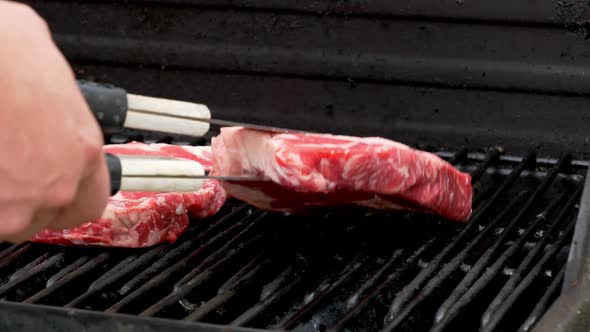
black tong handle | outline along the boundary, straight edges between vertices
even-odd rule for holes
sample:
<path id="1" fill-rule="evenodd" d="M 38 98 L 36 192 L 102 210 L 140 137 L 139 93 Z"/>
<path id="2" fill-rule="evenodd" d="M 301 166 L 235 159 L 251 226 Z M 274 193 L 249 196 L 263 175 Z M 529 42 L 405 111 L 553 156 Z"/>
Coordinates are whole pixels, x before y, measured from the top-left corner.
<path id="1" fill-rule="evenodd" d="M 101 84 L 79 80 L 78 83 L 81 91 L 90 109 L 101 127 L 103 134 L 113 134 L 119 132 L 123 129 L 128 107 L 127 102 L 127 94 L 125 90 L 111 85 Z M 121 186 L 122 173 L 121 160 L 116 156 L 109 153 L 104 153 L 110 177 L 111 195 L 115 195 L 119 191 Z"/>
<path id="2" fill-rule="evenodd" d="M 83 95 L 88 105 L 98 122 L 104 134 L 113 134 L 119 132 L 124 128 L 128 107 L 127 92 L 123 89 L 107 84 L 102 84 L 79 80 L 78 84 Z"/>
<path id="3" fill-rule="evenodd" d="M 120 189 L 121 185 L 122 173 L 122 168 L 120 159 L 115 155 L 108 153 L 104 153 L 110 177 L 111 196 L 116 194 Z"/>

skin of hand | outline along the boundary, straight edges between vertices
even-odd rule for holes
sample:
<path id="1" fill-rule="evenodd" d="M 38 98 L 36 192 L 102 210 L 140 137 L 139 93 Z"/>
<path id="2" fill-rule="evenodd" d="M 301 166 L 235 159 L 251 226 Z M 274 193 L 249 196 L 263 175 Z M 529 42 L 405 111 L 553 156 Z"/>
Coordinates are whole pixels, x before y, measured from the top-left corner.
<path id="1" fill-rule="evenodd" d="M 110 192 L 109 177 L 102 149 L 104 142 L 102 133 L 79 89 L 73 71 L 52 40 L 47 24 L 36 12 L 26 5 L 0 0 L 0 150 L 4 154 L 0 164 L 0 240 L 16 243 L 28 240 L 42 229 L 60 230 L 73 227 L 100 217 L 107 203 Z"/>

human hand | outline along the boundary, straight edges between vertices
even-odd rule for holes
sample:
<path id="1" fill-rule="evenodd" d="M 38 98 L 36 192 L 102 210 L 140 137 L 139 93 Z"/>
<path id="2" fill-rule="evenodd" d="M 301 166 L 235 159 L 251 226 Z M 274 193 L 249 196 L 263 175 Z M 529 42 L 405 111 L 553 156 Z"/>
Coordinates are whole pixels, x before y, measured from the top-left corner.
<path id="1" fill-rule="evenodd" d="M 57 230 L 74 227 L 80 224 L 100 217 L 107 203 L 109 195 L 109 179 L 102 149 L 104 143 L 101 131 L 78 87 L 72 70 L 52 40 L 48 27 L 44 20 L 26 5 L 0 0 L 0 87 L 0 151 L 4 152 L 0 165 L 0 240 L 12 242 L 26 241 L 42 229 L 47 228 Z"/>

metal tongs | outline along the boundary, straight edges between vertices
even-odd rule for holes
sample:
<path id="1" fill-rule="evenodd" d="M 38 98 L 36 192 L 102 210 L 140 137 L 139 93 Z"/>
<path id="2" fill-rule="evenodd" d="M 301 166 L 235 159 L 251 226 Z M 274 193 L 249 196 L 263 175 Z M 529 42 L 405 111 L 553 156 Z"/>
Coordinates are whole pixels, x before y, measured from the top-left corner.
<path id="1" fill-rule="evenodd" d="M 124 89 L 110 85 L 83 81 L 78 81 L 81 91 L 105 134 L 115 134 L 127 129 L 132 129 L 196 137 L 202 137 L 209 131 L 210 125 L 225 126 L 236 126 L 263 131 L 278 133 L 305 133 L 305 131 L 231 121 L 212 118 L 209 108 L 203 104 L 131 94 L 127 93 Z"/>
<path id="2" fill-rule="evenodd" d="M 211 179 L 234 182 L 253 181 L 260 181 L 255 178 L 224 176 L 210 176 L 200 163 L 192 160 L 176 158 L 153 156 L 123 155 L 114 155 L 109 153 L 105 153 L 107 164 L 109 170 L 111 186 L 111 195 L 115 195 L 118 191 L 153 192 L 191 192 L 198 191 L 202 186 L 204 180 Z"/>
<path id="3" fill-rule="evenodd" d="M 130 94 L 123 89 L 112 85 L 82 81 L 78 81 L 82 94 L 105 134 L 115 134 L 127 129 L 131 129 L 197 137 L 203 137 L 210 129 L 210 125 L 227 126 L 236 126 L 263 131 L 278 133 L 300 133 L 304 131 L 216 119 L 212 118 L 209 108 L 202 104 Z M 111 195 L 121 191 L 164 192 L 192 192 L 200 189 L 205 179 L 214 179 L 222 181 L 260 181 L 255 178 L 224 176 L 210 176 L 198 162 L 184 159 L 147 156 L 116 155 L 105 153 L 111 179 Z"/>

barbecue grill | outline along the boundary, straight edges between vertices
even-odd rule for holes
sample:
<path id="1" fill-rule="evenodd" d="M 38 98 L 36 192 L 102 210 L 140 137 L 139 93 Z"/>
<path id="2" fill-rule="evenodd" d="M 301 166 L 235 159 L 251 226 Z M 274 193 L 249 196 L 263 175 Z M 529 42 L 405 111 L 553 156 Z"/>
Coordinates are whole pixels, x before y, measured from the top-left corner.
<path id="1" fill-rule="evenodd" d="M 303 0 L 278 3 L 271 1 L 130 0 L 123 2 L 101 1 L 27 1 L 48 21 L 59 47 L 64 51 L 79 78 L 112 83 L 139 94 L 206 103 L 224 119 L 316 131 L 391 138 L 437 154 L 473 176 L 474 215 L 466 225 L 420 214 L 342 208 L 317 216 L 294 216 L 258 210 L 239 201 L 230 201 L 215 217 L 195 222 L 177 242 L 143 249 L 73 248 L 36 244 L 2 245 L 0 253 L 0 327 L 8 331 L 255 331 L 454 331 L 460 328 L 471 331 L 586 331 L 590 327 L 587 225 L 590 219 L 590 184 L 586 176 L 590 158 L 589 116 L 587 1 L 352 1 L 324 2 Z M 214 131 L 200 140 L 133 131 L 105 138 L 112 143 L 135 141 L 206 145 Z"/>

